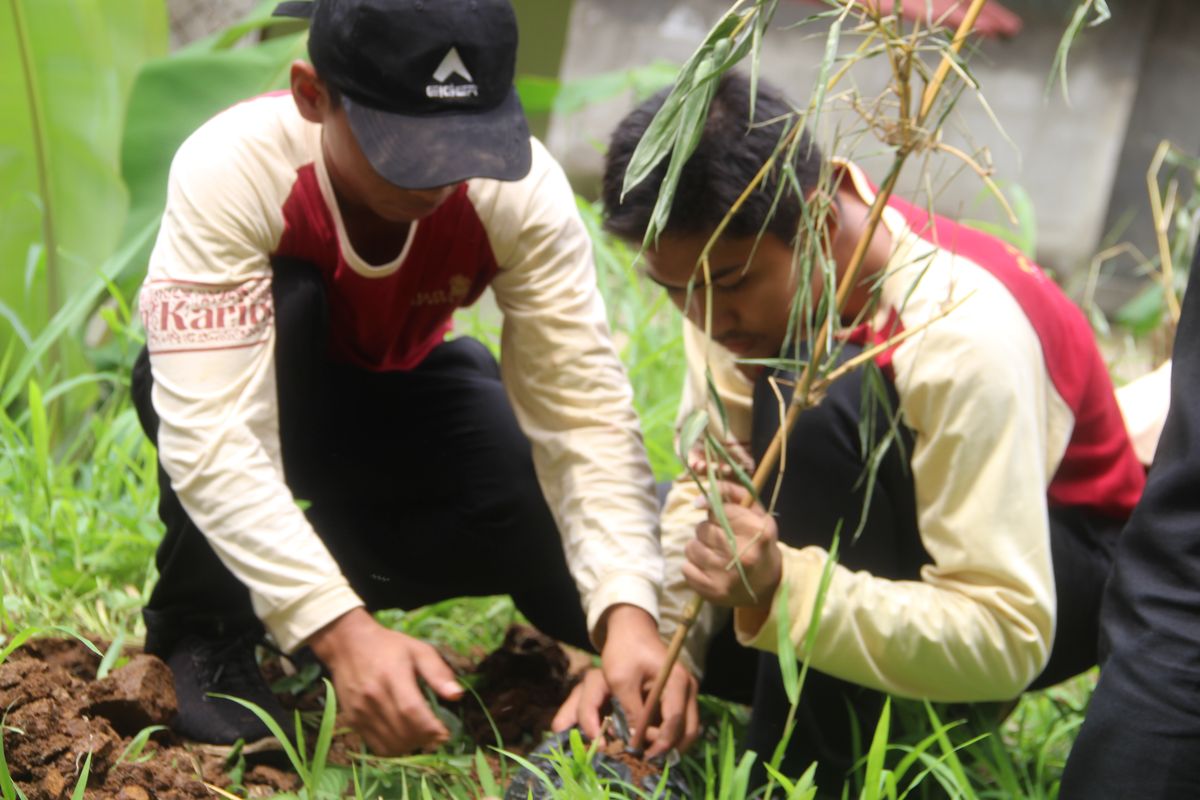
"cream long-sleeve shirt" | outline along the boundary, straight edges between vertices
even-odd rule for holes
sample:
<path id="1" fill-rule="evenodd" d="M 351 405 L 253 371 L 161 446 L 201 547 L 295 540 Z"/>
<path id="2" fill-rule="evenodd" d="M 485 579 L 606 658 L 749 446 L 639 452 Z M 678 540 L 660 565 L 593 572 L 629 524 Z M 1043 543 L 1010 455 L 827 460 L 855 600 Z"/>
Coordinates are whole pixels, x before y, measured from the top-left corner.
<path id="1" fill-rule="evenodd" d="M 1084 317 L 1038 269 L 1003 243 L 895 200 L 883 217 L 895 245 L 884 275 L 879 309 L 871 327 L 878 333 L 916 328 L 958 301 L 961 305 L 877 359 L 898 393 L 902 421 L 916 439 L 910 454 L 920 538 L 931 559 L 918 581 L 894 581 L 836 566 L 821 612 L 811 666 L 831 675 L 899 695 L 946 701 L 1009 699 L 1024 689 L 1044 668 L 1055 633 L 1056 593 L 1050 557 L 1049 506 L 1079 506 L 1118 518 L 1127 517 L 1145 482 L 1118 411 L 1111 384 Z M 705 388 L 705 363 L 729 414 L 730 431 L 713 428 L 714 435 L 743 442 L 749 439 L 752 386 L 730 355 L 685 321 L 689 374 L 680 416 L 710 403 Z M 697 489 L 682 479 L 673 486 L 663 520 L 663 547 L 669 561 L 663 627 L 671 628 L 688 596 L 680 571 L 683 547 L 704 515 L 691 504 Z M 822 547 L 783 548 L 783 581 L 789 585 L 790 638 L 802 655 L 828 553 Z M 735 629 L 741 643 L 767 650 L 778 649 L 775 611 L 763 624 L 748 614 L 735 614 Z M 691 662 L 699 666 L 717 615 L 709 610 L 686 645 Z M 874 191 L 857 166 L 839 164 L 866 203 L 874 200 Z"/>
<path id="2" fill-rule="evenodd" d="M 325 280 L 331 316 L 330 357 L 370 370 L 410 369 L 442 340 L 456 307 L 471 303 L 489 284 L 504 315 L 501 365 L 504 383 L 521 427 L 530 439 L 539 481 L 563 538 L 568 564 L 580 591 L 591 629 L 614 603 L 630 603 L 658 615 L 657 589 L 662 573 L 653 485 L 626 376 L 610 338 L 586 233 L 564 174 L 540 143 L 533 141 L 533 169 L 520 181 L 473 180 L 464 184 L 432 215 L 412 224 L 401 254 L 387 264 L 367 264 L 350 245 L 323 160 L 319 126 L 305 122 L 287 94 L 258 97 L 220 113 L 184 142 L 171 167 L 166 211 L 140 299 L 154 381 L 152 400 L 160 418 L 159 457 L 186 511 L 230 570 L 249 588 L 255 611 L 281 646 L 289 651 L 331 620 L 362 603 L 295 502 L 282 471 L 274 355 L 275 330 L 271 288 L 273 257 L 303 258 L 319 268 Z"/>

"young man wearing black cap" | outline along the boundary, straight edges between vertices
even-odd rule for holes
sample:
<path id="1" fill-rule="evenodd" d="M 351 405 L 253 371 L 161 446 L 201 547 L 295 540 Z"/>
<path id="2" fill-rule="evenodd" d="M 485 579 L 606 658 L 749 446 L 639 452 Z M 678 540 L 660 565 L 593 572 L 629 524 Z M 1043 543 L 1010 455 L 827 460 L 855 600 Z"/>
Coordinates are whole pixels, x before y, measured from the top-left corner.
<path id="1" fill-rule="evenodd" d="M 256 719 L 210 692 L 240 695 L 280 713 L 257 671 L 252 648 L 265 629 L 286 652 L 307 644 L 332 673 L 341 704 L 373 750 L 392 755 L 435 744 L 448 734 L 423 699 L 418 678 L 444 699 L 462 695 L 453 673 L 430 646 L 376 624 L 368 609 L 409 607 L 456 595 L 509 593 L 532 622 L 559 639 L 597 647 L 619 698 L 635 712 L 665 653 L 654 626 L 662 564 L 656 538 L 656 502 L 626 378 L 610 340 L 586 236 L 562 170 L 529 134 L 512 84 L 517 27 L 508 0 L 322 0 L 283 4 L 277 13 L 311 17 L 308 62 L 292 65 L 291 92 L 247 100 L 210 120 L 182 145 L 172 165 L 166 212 L 140 300 L 148 341 L 133 378 L 142 423 L 158 445 L 165 535 L 157 556 L 160 578 L 145 612 L 148 651 L 163 656 L 175 671 L 182 734 L 219 744 L 266 733 Z M 454 309 L 472 302 L 490 285 L 504 316 L 501 367 L 472 339 L 444 341 Z M 680 669 L 672 683 L 659 750 L 679 738 L 686 707 L 694 710 L 693 683 Z"/>

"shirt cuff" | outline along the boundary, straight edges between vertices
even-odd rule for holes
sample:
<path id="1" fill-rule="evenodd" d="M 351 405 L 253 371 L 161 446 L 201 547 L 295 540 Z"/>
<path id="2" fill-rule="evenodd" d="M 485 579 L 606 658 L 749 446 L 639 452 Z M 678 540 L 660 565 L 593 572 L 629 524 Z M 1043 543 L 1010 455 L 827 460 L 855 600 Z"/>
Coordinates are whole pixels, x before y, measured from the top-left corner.
<path id="1" fill-rule="evenodd" d="M 788 609 L 789 633 L 799 655 L 810 624 L 820 580 L 828 555 L 822 548 L 808 547 L 798 550 L 781 545 L 782 565 L 780 585 L 788 587 Z M 740 645 L 770 652 L 779 652 L 778 626 L 778 591 L 764 620 L 760 612 L 739 608 L 734 613 L 734 630 Z"/>
<path id="2" fill-rule="evenodd" d="M 312 634 L 349 611 L 365 605 L 361 598 L 343 581 L 322 586 L 305 595 L 302 599 L 262 617 L 263 624 L 281 649 L 286 653 L 290 653 L 302 645 Z"/>
<path id="3" fill-rule="evenodd" d="M 659 618 L 657 591 L 654 583 L 643 576 L 625 573 L 612 575 L 603 580 L 592 594 L 587 608 L 587 622 L 589 634 L 595 644 L 595 630 L 605 611 L 616 604 L 629 604 L 641 608 L 651 615 L 657 626 Z"/>

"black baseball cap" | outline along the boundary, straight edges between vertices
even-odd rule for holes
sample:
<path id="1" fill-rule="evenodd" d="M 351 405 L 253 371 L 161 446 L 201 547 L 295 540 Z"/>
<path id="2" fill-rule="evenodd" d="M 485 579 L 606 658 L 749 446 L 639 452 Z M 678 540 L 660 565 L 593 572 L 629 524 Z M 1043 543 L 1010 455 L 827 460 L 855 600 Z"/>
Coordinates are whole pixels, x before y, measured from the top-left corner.
<path id="1" fill-rule="evenodd" d="M 309 56 L 321 79 L 337 89 L 356 139 L 373 168 L 388 181 L 403 188 L 422 189 L 454 184 L 472 177 L 519 180 L 529 173 L 531 157 L 528 126 L 513 84 L 518 36 L 515 14 L 508 0 L 301 0 L 280 3 L 273 14 L 310 19 Z"/>

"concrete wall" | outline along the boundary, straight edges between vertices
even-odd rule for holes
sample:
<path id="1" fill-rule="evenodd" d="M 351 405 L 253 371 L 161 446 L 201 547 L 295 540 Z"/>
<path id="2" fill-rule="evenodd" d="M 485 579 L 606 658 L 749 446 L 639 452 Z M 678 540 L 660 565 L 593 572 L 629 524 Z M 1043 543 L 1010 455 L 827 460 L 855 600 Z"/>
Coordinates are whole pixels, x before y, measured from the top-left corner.
<path id="1" fill-rule="evenodd" d="M 1188 147 L 1199 145 L 1200 104 L 1179 102 L 1190 91 L 1200 56 L 1200 5 L 1191 0 L 1113 0 L 1111 22 L 1085 32 L 1070 54 L 1070 105 L 1056 87 L 1047 95 L 1045 85 L 1072 0 L 1007 0 L 1006 5 L 1023 17 L 1025 29 L 1012 41 L 983 40 L 970 65 L 987 101 L 986 107 L 970 90 L 964 94 L 946 131 L 946 141 L 970 153 L 990 155 L 999 180 L 1017 183 L 1029 194 L 1036 211 L 1039 261 L 1065 277 L 1079 279 L 1111 223 L 1112 210 L 1145 197 L 1144 189 L 1134 198 L 1125 171 L 1143 172 L 1160 132 L 1192 133 Z M 561 75 L 566 81 L 664 58 L 681 64 L 730 4 L 724 0 L 575 0 Z M 827 26 L 786 29 L 822 7 L 797 0 L 784 0 L 764 46 L 763 73 L 801 104 L 808 98 L 823 52 Z M 594 180 L 602 159 L 596 146 L 633 102 L 626 96 L 552 121 L 547 142 L 582 186 Z M 952 215 L 1001 221 L 999 206 L 983 194 L 981 181 L 951 156 L 930 154 L 927 171 L 939 210 Z M 842 102 L 824 119 L 817 139 L 826 150 L 854 155 L 877 179 L 891 159 L 871 139 L 852 134 L 862 123 Z M 883 89 L 890 74 L 885 61 L 877 60 L 856 66 L 853 77 L 863 97 L 874 97 Z M 1101 298 L 1109 308 L 1126 296 L 1130 286 L 1119 276 L 1102 287 Z M 923 165 L 914 158 L 906 169 L 902 190 L 911 195 L 925 191 L 912 183 Z M 846 35 L 841 49 L 844 54 L 860 42 Z M 1158 60 L 1162 52 L 1170 53 L 1170 68 Z M 1138 119 L 1128 138 L 1131 117 Z"/>

